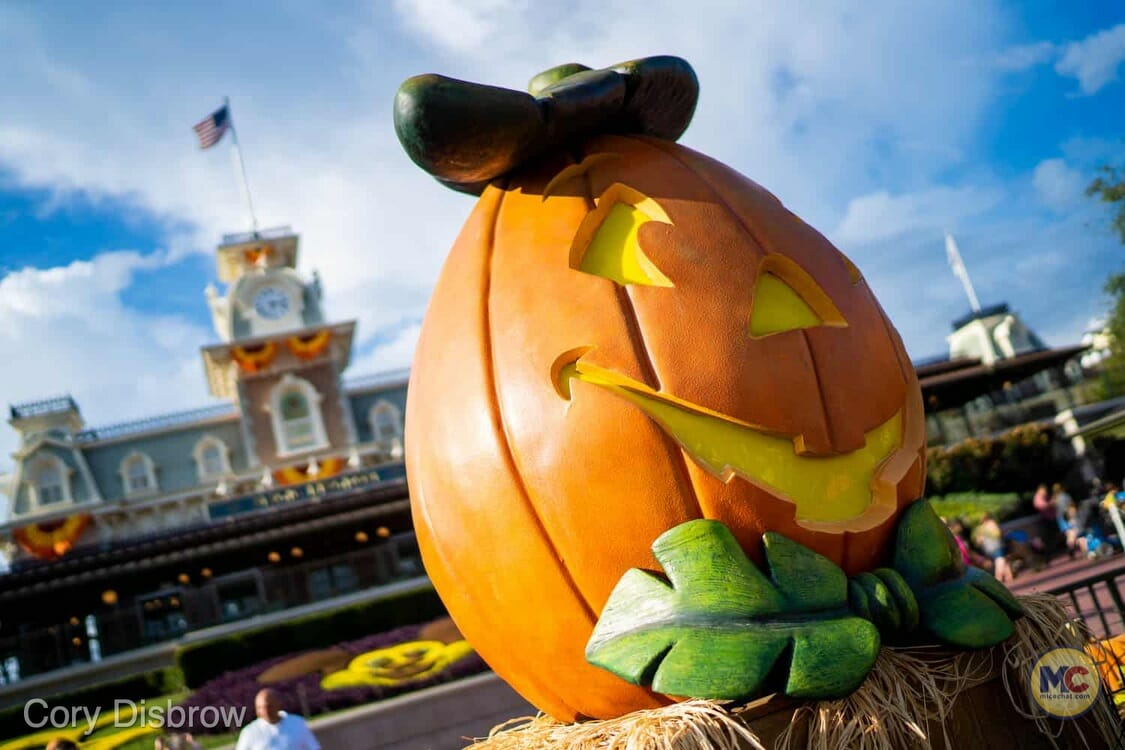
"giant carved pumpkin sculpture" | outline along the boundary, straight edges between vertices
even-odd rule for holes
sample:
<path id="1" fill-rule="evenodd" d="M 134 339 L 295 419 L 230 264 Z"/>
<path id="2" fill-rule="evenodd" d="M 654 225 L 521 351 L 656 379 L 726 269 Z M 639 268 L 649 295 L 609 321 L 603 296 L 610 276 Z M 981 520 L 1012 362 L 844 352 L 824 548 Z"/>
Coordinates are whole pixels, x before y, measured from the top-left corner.
<path id="1" fill-rule="evenodd" d="M 763 533 L 771 532 L 852 575 L 871 570 L 886 561 L 899 512 L 923 493 L 924 428 L 919 386 L 901 341 L 855 265 L 763 188 L 721 164 L 674 142 L 694 108 L 694 76 L 682 60 L 655 58 L 598 72 L 570 65 L 532 84 L 536 97 L 427 76 L 407 82 L 400 91 L 395 122 L 410 156 L 446 182 L 481 195 L 437 282 L 418 346 L 408 392 L 406 456 L 416 528 L 427 570 L 459 628 L 488 663 L 528 699 L 557 718 L 608 717 L 677 700 L 656 692 L 649 665 L 607 671 L 587 661 L 587 644 L 618 583 L 630 569 L 674 573 L 667 559 L 654 559 L 654 540 L 696 518 L 721 522 L 749 560 L 764 564 Z M 849 587 L 842 572 L 831 586 Z"/>

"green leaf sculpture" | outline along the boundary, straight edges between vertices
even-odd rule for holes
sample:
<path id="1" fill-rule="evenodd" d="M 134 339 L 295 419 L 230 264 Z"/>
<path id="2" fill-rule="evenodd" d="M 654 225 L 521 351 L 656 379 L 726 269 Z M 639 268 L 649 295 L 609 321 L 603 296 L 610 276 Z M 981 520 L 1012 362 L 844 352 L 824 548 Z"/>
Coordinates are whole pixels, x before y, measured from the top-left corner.
<path id="1" fill-rule="evenodd" d="M 775 533 L 763 535 L 770 576 L 766 577 L 747 557 L 729 530 L 720 522 L 695 519 L 663 533 L 652 547 L 668 578 L 631 568 L 616 585 L 587 644 L 586 659 L 634 684 L 646 685 L 663 694 L 718 699 L 741 699 L 757 693 L 775 668 L 789 666 L 783 691 L 790 696 L 805 698 L 840 697 L 857 688 L 873 665 L 881 643 L 875 625 L 848 612 L 848 578 L 833 562 Z"/>
<path id="2" fill-rule="evenodd" d="M 1010 591 L 987 572 L 965 565 L 952 535 L 927 501 L 918 499 L 904 511 L 897 526 L 892 567 L 902 576 L 917 600 L 921 626 L 945 643 L 968 648 L 983 648 L 1003 642 L 1014 633 L 1012 621 L 1023 614 L 1022 607 Z"/>

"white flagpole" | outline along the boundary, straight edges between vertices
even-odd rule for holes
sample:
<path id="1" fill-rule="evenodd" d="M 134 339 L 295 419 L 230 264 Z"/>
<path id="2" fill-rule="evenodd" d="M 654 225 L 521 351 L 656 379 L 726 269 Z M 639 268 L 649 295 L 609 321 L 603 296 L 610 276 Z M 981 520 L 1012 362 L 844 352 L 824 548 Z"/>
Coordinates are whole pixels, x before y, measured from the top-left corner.
<path id="1" fill-rule="evenodd" d="M 954 239 L 950 232 L 945 231 L 945 241 L 948 260 L 955 275 L 959 278 L 968 297 L 973 312 L 980 312 L 981 307 L 967 270 L 962 260 Z"/>
<path id="2" fill-rule="evenodd" d="M 224 105 L 227 111 L 227 115 L 232 138 L 232 147 L 238 163 L 241 180 L 242 191 L 247 204 L 251 220 L 252 230 L 255 236 L 258 232 L 258 225 L 249 187 L 246 170 L 240 147 L 231 109 L 228 97 L 224 97 Z"/>

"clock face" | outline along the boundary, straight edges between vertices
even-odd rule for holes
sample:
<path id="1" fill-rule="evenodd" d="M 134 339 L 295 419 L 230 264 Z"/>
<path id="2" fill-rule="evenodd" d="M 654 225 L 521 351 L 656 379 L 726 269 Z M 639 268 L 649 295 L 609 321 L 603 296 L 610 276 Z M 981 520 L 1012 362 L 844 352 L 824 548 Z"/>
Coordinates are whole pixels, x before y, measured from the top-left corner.
<path id="1" fill-rule="evenodd" d="M 254 298 L 254 309 L 260 317 L 270 320 L 276 320 L 282 317 L 289 311 L 290 305 L 289 293 L 277 286 L 263 286 L 256 294 Z"/>

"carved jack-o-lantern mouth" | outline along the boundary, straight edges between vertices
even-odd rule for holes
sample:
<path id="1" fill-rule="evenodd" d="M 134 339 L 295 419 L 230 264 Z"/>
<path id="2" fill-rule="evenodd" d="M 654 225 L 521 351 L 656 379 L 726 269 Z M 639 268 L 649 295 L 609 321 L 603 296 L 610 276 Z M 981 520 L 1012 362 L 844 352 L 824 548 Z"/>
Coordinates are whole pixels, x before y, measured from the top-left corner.
<path id="1" fill-rule="evenodd" d="M 588 349 L 575 350 L 560 357 L 553 368 L 553 380 L 560 395 L 570 400 L 572 378 L 604 388 L 636 405 L 701 465 L 726 483 L 738 476 L 794 504 L 797 522 L 813 530 L 824 524 L 861 519 L 882 520 L 894 508 L 876 498 L 871 488 L 881 466 L 902 445 L 903 417 L 902 409 L 866 434 L 864 447 L 846 454 L 826 456 L 805 455 L 801 436 L 780 435 L 663 393 L 619 373 L 584 362 L 581 357 Z"/>

